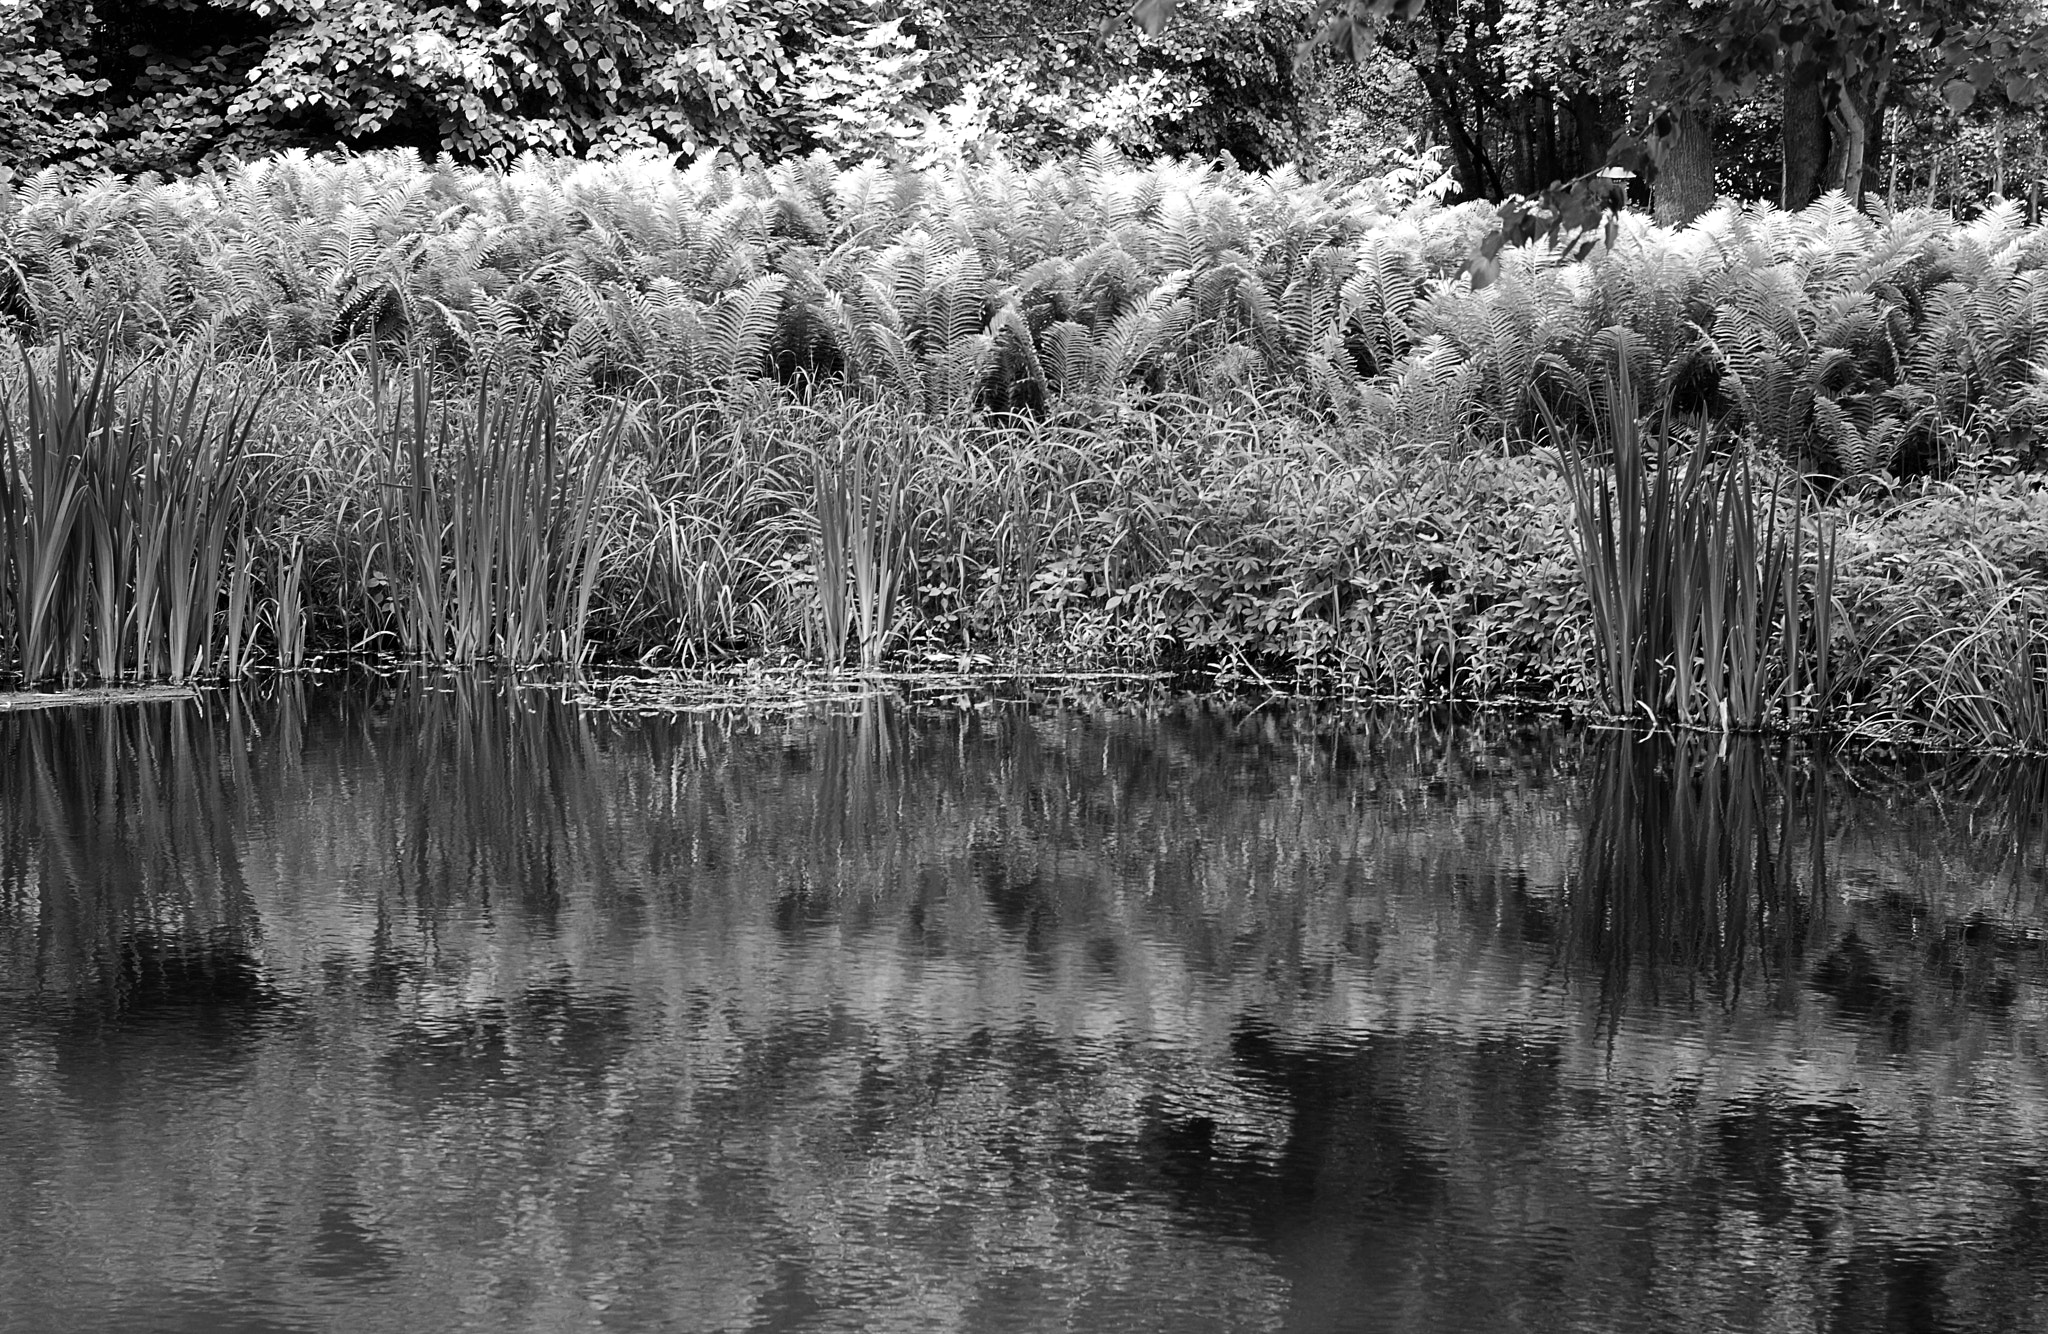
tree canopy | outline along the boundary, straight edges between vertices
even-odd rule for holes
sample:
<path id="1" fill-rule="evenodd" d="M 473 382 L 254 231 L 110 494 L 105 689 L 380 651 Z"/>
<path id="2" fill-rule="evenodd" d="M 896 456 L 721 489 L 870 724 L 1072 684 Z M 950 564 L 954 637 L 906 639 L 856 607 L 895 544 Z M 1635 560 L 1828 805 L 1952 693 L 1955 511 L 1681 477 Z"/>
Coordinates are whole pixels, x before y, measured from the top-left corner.
<path id="1" fill-rule="evenodd" d="M 1527 225 L 1547 226 L 1613 194 L 1616 167 L 1667 220 L 1694 217 L 1722 193 L 1798 206 L 1830 189 L 1948 203 L 2018 192 L 2044 172 L 2039 110 L 2048 91 L 2048 28 L 2037 0 L 1588 0 L 1568 7 L 1528 0 L 651 0 L 12 0 L 0 9 L 0 163 L 24 170 L 59 161 L 121 172 L 187 172 L 210 160 L 287 148 L 410 147 L 463 162 L 507 162 L 529 151 L 606 155 L 640 148 L 757 162 L 821 151 L 843 162 L 872 157 L 915 163 L 998 152 L 1026 161 L 1074 151 L 1101 138 L 1130 153 L 1229 157 L 1242 165 L 1344 173 L 1440 153 L 1462 198 L 1527 199 Z"/>

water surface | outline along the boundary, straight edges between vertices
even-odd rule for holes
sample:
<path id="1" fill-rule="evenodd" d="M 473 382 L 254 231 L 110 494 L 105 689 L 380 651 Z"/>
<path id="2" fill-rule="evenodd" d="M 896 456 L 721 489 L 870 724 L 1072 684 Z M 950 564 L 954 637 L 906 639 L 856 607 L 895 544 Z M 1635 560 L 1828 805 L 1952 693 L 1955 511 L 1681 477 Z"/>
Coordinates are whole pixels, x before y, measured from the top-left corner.
<path id="1" fill-rule="evenodd" d="M 541 689 L 426 679 L 0 719 L 0 1328 L 41 1331 L 1095 1330 L 2035 1330 L 2048 1328 L 2048 970 L 2041 771 L 2010 763 L 1870 769 L 1751 745 L 1632 738 L 1504 719 L 1322 713 L 1168 700 L 1110 708 L 1048 697 L 648 717 L 587 713 Z"/>

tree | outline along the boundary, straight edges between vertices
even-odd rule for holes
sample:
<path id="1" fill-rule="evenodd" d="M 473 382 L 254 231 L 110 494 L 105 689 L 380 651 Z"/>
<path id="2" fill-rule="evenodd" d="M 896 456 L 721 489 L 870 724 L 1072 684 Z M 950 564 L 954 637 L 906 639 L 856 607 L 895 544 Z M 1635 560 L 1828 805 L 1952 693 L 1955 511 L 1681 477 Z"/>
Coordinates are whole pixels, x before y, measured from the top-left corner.
<path id="1" fill-rule="evenodd" d="M 1450 149 L 1463 193 L 1471 198 L 1495 198 L 1538 190 L 1551 181 L 1600 167 L 1626 112 L 1620 88 L 1603 69 L 1605 33 L 1576 24 L 1568 28 L 1551 21 L 1549 11 L 1510 0 L 1425 0 L 1406 22 L 1382 24 L 1372 35 L 1373 48 L 1355 40 L 1351 49 L 1362 55 L 1375 48 L 1392 51 L 1412 67 L 1428 98 L 1436 130 Z"/>
<path id="2" fill-rule="evenodd" d="M 1859 200 L 1879 186 L 1879 147 L 1886 108 L 1910 85 L 1933 83 L 1959 111 L 1992 86 L 2012 81 L 2015 102 L 2040 103 L 2043 85 L 2038 73 L 2009 81 L 2004 70 L 2014 60 L 2031 60 L 2037 72 L 2048 44 L 2033 0 L 1734 0 L 1712 11 L 1713 19 L 1687 35 L 1687 58 L 1709 72 L 1720 97 L 1751 93 L 1763 77 L 1774 76 L 1783 100 L 1781 117 L 1783 170 L 1780 204 L 1798 208 L 1831 189 Z"/>
<path id="3" fill-rule="evenodd" d="M 505 161 L 527 151 L 605 154 L 635 147 L 759 160 L 813 151 L 918 159 L 978 145 L 1031 155 L 1072 150 L 1107 135 L 1132 151 L 1229 155 L 1265 167 L 1300 156 L 1307 130 L 1297 57 L 1313 0 L 1188 0 L 1173 33 L 1101 32 L 1105 0 L 987 0 L 970 8 L 929 0 L 95 0 L 10 0 L 0 12 L 0 160 L 32 165 L 62 159 L 125 172 L 187 170 L 212 157 L 305 148 L 409 146 L 467 161 Z"/>
<path id="4" fill-rule="evenodd" d="M 906 17 L 902 29 L 931 55 L 922 68 L 932 108 L 964 104 L 980 109 L 992 138 L 1012 154 L 1028 158 L 1078 149 L 1105 137 L 1127 152 L 1210 157 L 1225 152 L 1246 166 L 1270 167 L 1301 157 L 1309 131 L 1305 109 L 1307 82 L 1301 60 L 1314 0 L 1186 0 L 1173 27 L 1152 32 L 1103 20 L 1117 0 L 994 0 L 970 6 L 929 0 L 894 0 Z"/>
<path id="5" fill-rule="evenodd" d="M 476 0 L 445 4 L 422 0 L 215 0 L 277 22 L 229 115 L 264 122 L 308 116 L 329 123 L 342 139 L 358 141 L 396 130 L 464 159 L 502 160 L 528 150 L 586 152 L 645 146 L 696 152 L 722 148 L 745 157 L 788 137 L 786 85 L 795 72 L 795 56 L 821 27 L 824 0 L 752 0 L 744 5 L 711 0 Z"/>
<path id="6" fill-rule="evenodd" d="M 1474 122 L 1458 99 L 1484 98 L 1487 89 L 1632 98 L 1625 111 L 1635 134 L 1614 141 L 1609 165 L 1630 161 L 1660 181 L 1658 212 L 1672 222 L 1696 217 L 1713 198 L 1714 127 L 1723 108 L 1773 85 L 1781 96 L 1781 203 L 1794 208 L 1833 188 L 1860 199 L 1877 185 L 1884 110 L 1910 88 L 1931 85 L 1959 112 L 1993 89 L 2014 106 L 2036 108 L 2048 99 L 2048 30 L 2038 0 L 1707 0 L 1594 0 L 1563 15 L 1506 0 L 1320 0 L 1314 42 L 1356 55 L 1383 41 L 1402 43 L 1438 78 L 1431 99 L 1459 125 Z M 1463 147 L 1453 141 L 1467 189 L 1494 197 L 1519 193 L 1508 174 L 1488 169 L 1473 135 Z M 1170 25 L 1186 0 L 1136 0 L 1128 15 L 1148 32 Z M 1583 170 L 1558 185 L 1582 201 L 1612 193 L 1605 177 Z M 1532 218 L 1576 212 L 1557 197 L 1523 213 Z M 1447 54 L 1465 62 L 1460 70 L 1444 65 Z"/>
<path id="7" fill-rule="evenodd" d="M 82 145 L 92 143 L 104 128 L 104 120 L 92 112 L 89 99 L 106 91 L 106 83 L 68 65 L 64 52 L 81 44 L 82 15 L 62 11 L 52 14 L 34 0 L 14 0 L 0 8 L 0 165 L 33 165 L 74 152 Z"/>
<path id="8" fill-rule="evenodd" d="M 82 97 L 93 113 L 89 135 L 29 135 L 28 160 L 76 159 L 121 170 L 185 170 L 211 153 L 259 153 L 290 145 L 314 147 L 408 145 L 469 160 L 503 161 L 528 150 L 604 153 L 635 146 L 768 157 L 800 148 L 803 129 L 790 85 L 796 61 L 819 37 L 844 27 L 845 0 L 338 0 L 139 0 L 99 5 L 71 0 L 72 20 L 66 25 L 22 21 L 27 8 L 12 6 L 0 28 L 0 70 L 34 70 L 4 80 L 18 95 L 41 99 L 20 113 L 48 130 Z"/>

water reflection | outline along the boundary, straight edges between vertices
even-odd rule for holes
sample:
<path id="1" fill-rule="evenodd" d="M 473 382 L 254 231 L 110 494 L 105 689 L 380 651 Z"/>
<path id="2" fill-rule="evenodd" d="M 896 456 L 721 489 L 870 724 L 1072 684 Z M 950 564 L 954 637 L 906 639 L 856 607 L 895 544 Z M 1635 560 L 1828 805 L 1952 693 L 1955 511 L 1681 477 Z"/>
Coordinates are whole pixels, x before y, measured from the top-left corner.
<path id="1" fill-rule="evenodd" d="M 2010 762 L 1929 770 L 1843 768 L 1779 746 L 1573 732 L 1495 717 L 1331 716 L 1163 699 L 1106 709 L 1044 699 L 655 718 L 587 713 L 543 690 L 434 678 L 0 720 L 0 1310 L 28 1329 L 2030 1329 L 2048 1289 L 2041 771 Z"/>

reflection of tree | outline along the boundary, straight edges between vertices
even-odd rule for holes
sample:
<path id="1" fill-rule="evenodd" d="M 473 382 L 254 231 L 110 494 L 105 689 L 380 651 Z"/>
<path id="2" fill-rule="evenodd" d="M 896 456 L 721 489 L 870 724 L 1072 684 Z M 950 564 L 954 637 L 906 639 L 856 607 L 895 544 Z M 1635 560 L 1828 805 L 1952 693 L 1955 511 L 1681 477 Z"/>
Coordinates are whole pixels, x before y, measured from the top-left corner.
<path id="1" fill-rule="evenodd" d="M 2023 1327 L 2048 1239 L 2048 1097 L 2029 1037 L 2047 1008 L 2038 906 L 1920 881 L 1871 839 L 1891 813 L 1835 778 L 1824 813 L 1807 763 L 1751 744 L 1580 737 L 1492 716 L 1344 717 L 1174 700 L 1119 714 L 1028 702 L 994 709 L 632 718 L 581 713 L 549 693 L 460 678 L 250 700 L 213 709 L 0 720 L 10 803 L 0 808 L 0 950 L 43 958 L 46 984 L 98 998 L 94 960 L 154 922 L 234 942 L 281 1022 L 247 1026 L 230 1065 L 207 1061 L 205 1024 L 129 1026 L 91 1059 L 47 1026 L 0 1050 L 0 1127 L 45 1065 L 107 1110 L 29 1155 L 0 1152 L 0 1206 L 65 1210 L 65 1265 L 0 1217 L 0 1307 L 23 1272 L 96 1274 L 140 1310 L 155 1292 L 262 1291 L 294 1319 L 347 1288 L 363 1329 L 634 1326 L 689 1312 L 698 1329 L 824 1323 L 857 1308 L 872 1328 L 1064 1323 L 1077 1328 L 1719 1328 L 1937 1317 L 1960 1327 Z M 1933 823 L 1908 826 L 1927 859 L 1968 845 Z M 106 1299 L 60 1279 L 26 1311 Z"/>

